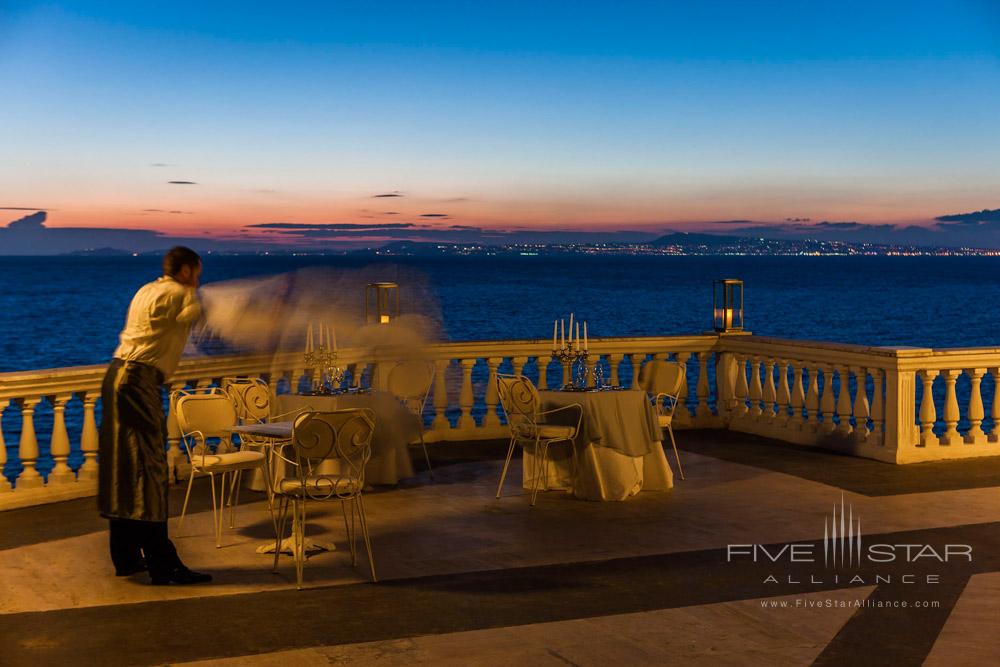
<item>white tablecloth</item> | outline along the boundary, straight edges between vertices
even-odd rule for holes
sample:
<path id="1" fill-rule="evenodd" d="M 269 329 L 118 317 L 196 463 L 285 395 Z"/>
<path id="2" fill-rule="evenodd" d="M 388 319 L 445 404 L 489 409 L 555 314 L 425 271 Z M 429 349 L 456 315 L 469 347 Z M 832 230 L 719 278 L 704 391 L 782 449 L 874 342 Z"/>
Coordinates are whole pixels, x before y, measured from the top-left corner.
<path id="1" fill-rule="evenodd" d="M 659 440 L 660 434 L 654 411 L 643 391 L 630 391 L 592 392 L 541 392 L 545 411 L 577 402 L 583 406 L 583 417 L 578 438 L 573 444 L 558 442 L 549 447 L 546 465 L 540 481 L 540 489 L 573 489 L 577 498 L 605 501 L 624 500 L 640 491 L 666 491 L 673 487 L 672 473 Z M 523 460 L 523 487 L 530 490 L 534 482 L 536 458 L 530 447 L 525 449 Z M 574 481 L 571 446 L 575 450 L 577 471 Z M 565 423 L 569 414 L 575 419 L 575 412 L 566 411 L 558 422 Z"/>

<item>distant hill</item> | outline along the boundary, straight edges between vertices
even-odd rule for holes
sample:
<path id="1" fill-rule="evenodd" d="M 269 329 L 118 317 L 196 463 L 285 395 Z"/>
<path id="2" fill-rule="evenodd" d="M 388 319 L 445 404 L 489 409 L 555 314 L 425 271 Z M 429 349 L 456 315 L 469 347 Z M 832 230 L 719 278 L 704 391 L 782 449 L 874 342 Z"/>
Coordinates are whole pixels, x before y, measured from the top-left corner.
<path id="1" fill-rule="evenodd" d="M 122 249 L 109 247 L 101 247 L 103 248 L 77 250 L 63 254 L 69 256 L 97 256 L 101 257 L 110 256 L 128 256 L 134 253 Z"/>
<path id="2" fill-rule="evenodd" d="M 747 237 L 721 235 L 698 233 L 676 232 L 659 237 L 649 243 L 650 245 L 659 246 L 679 245 L 682 246 L 706 246 L 711 247 L 729 245 L 746 240 Z"/>

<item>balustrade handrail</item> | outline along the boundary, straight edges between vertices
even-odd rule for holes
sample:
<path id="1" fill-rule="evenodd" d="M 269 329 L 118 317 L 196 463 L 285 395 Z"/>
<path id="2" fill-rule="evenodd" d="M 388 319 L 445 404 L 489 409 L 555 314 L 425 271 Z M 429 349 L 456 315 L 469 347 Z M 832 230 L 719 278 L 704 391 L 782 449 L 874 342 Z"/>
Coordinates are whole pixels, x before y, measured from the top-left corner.
<path id="1" fill-rule="evenodd" d="M 4 372 L 0 373 L 0 400 L 33 396 L 43 396 L 99 389 L 107 364 Z M 302 368 L 301 352 L 285 351 L 274 354 L 239 354 L 184 357 L 168 384 L 187 378 L 228 375 L 266 371 L 271 368 Z M 422 348 L 422 353 L 433 359 L 457 358 L 463 356 L 478 358 L 545 355 L 551 351 L 551 339 L 526 339 L 518 340 L 454 341 L 429 344 Z M 589 343 L 593 354 L 634 353 L 638 343 L 645 352 L 670 351 L 710 351 L 719 339 L 717 335 L 693 335 L 689 336 L 594 338 Z M 349 364 L 364 361 L 374 362 L 394 360 L 399 356 L 390 345 L 384 348 L 341 348 L 338 352 L 341 363 Z"/>

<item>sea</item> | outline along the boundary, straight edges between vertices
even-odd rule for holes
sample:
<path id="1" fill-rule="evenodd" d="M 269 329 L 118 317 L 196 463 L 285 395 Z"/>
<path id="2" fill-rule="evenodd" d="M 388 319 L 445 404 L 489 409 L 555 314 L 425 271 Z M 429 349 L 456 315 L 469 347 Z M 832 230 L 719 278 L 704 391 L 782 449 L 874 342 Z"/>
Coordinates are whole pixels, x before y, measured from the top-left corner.
<path id="1" fill-rule="evenodd" d="M 399 282 L 404 299 L 400 309 L 433 314 L 440 322 L 443 340 L 550 339 L 553 319 L 570 314 L 589 323 L 589 336 L 664 336 L 702 333 L 711 329 L 713 278 L 739 278 L 745 282 L 745 327 L 757 335 L 880 346 L 961 347 L 999 346 L 1000 257 L 797 257 L 689 256 L 633 257 L 609 256 L 500 256 L 385 259 L 353 256 L 204 256 L 203 284 L 295 273 L 329 290 L 331 299 L 363 308 L 363 291 L 355 285 L 346 295 L 338 275 Z M 0 257 L 0 372 L 107 363 L 114 349 L 131 297 L 141 285 L 161 275 L 158 257 L 58 257 Z M 21 468 L 16 456 L 21 424 L 20 410 L 0 405 L 0 420 L 10 459 L 2 472 L 13 480 Z M 35 424 L 42 450 L 37 469 L 44 474 L 53 466 L 47 450 L 53 415 L 47 402 L 36 409 Z M 80 400 L 67 404 L 66 421 L 74 447 L 68 464 L 75 469 L 82 460 L 76 441 L 83 421 Z M 475 386 L 486 382 L 487 372 L 481 363 L 472 373 Z M 191 350 L 199 354 L 218 353 L 210 340 Z M 472 414 L 480 418 L 486 407 L 477 403 Z M 446 413 L 453 422 L 458 417 L 457 408 Z M 992 378 L 986 377 L 983 388 L 992 387 Z M 960 381 L 959 394 L 968 390 Z"/>
<path id="2" fill-rule="evenodd" d="M 573 313 L 589 323 L 589 336 L 652 336 L 701 333 L 711 328 L 713 278 L 739 278 L 745 282 L 745 327 L 757 335 L 873 345 L 902 345 L 941 348 L 1000 345 L 997 315 L 1000 304 L 1000 257 L 937 257 L 555 256 L 507 256 L 376 259 L 352 256 L 205 256 L 203 284 L 314 268 L 359 273 L 383 280 L 421 281 L 420 299 L 435 303 L 404 304 L 400 307 L 435 311 L 442 323 L 442 337 L 452 341 L 551 337 L 553 319 Z M 0 257 L 0 372 L 106 363 L 112 354 L 134 290 L 160 274 L 158 257 L 119 257 Z M 359 289 L 356 299 L 360 310 L 364 299 Z M 339 294 L 341 303 L 353 297 Z"/>

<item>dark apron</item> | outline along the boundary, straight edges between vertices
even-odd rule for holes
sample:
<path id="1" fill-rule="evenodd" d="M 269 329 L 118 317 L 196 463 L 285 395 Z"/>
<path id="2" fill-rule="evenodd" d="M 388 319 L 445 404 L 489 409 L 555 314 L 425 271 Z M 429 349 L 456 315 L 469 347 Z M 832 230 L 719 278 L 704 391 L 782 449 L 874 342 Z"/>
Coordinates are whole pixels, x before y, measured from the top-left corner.
<path id="1" fill-rule="evenodd" d="M 165 448 L 166 426 L 161 389 L 163 375 L 155 366 L 115 358 L 110 364 L 102 383 L 102 417 L 100 427 L 98 505 L 101 515 L 105 517 L 149 521 L 166 521 L 168 517 L 168 487 L 169 475 Z"/>

